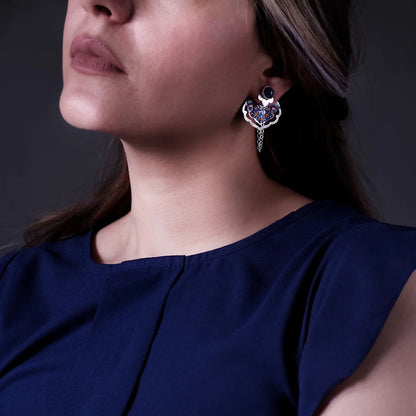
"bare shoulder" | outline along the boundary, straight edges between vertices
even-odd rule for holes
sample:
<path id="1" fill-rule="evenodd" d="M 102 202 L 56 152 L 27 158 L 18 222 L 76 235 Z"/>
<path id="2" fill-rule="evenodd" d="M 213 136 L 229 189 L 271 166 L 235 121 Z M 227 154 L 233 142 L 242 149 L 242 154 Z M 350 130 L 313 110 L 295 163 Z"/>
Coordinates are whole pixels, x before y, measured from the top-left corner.
<path id="1" fill-rule="evenodd" d="M 416 270 L 410 277 L 389 316 L 377 340 L 370 353 L 355 373 L 337 388 L 315 414 L 317 416 L 403 416 L 416 415 Z"/>

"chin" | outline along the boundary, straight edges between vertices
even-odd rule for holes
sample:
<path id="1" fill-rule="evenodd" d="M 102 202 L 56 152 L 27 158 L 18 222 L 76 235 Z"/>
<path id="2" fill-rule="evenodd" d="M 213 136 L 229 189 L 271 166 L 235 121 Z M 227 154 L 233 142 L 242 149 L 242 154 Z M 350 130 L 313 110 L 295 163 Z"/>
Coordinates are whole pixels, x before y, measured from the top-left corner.
<path id="1" fill-rule="evenodd" d="M 61 95 L 59 105 L 60 112 L 63 118 L 66 122 L 74 127 L 86 130 L 91 130 L 106 133 L 111 133 L 112 131 L 109 121 L 111 118 L 106 111 L 89 98 L 85 97 L 66 94 L 64 89 Z"/>

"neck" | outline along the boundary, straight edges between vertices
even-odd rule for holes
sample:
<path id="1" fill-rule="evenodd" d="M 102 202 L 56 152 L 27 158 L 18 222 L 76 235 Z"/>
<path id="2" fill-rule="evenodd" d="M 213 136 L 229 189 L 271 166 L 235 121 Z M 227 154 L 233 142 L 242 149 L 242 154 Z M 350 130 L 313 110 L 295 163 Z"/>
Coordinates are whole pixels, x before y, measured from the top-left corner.
<path id="1" fill-rule="evenodd" d="M 97 257 L 103 262 L 115 263 L 136 258 L 169 255 L 189 255 L 224 246 L 254 233 L 308 202 L 308 200 L 271 180 L 265 175 L 258 159 L 250 129 L 248 136 L 235 134 L 212 141 L 196 141 L 192 145 L 172 147 L 166 151 L 144 150 L 123 142 L 128 163 L 132 195 L 132 206 L 129 214 L 102 230 L 96 237 Z"/>

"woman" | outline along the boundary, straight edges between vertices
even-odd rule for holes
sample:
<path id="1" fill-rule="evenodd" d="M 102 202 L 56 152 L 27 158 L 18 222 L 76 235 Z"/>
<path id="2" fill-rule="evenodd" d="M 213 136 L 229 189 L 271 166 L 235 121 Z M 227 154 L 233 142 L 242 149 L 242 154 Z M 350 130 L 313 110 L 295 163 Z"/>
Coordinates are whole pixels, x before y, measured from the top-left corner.
<path id="1" fill-rule="evenodd" d="M 371 212 L 350 163 L 340 122 L 349 114 L 345 96 L 351 53 L 348 24 L 349 2 L 261 0 L 213 0 L 205 3 L 192 0 L 69 0 L 64 36 L 63 59 L 64 86 L 60 102 L 61 115 L 73 126 L 106 132 L 119 137 L 122 147 L 118 169 L 92 200 L 40 221 L 26 233 L 27 247 L 1 259 L 0 415 L 243 415 L 410 415 L 416 406 L 411 386 L 416 382 L 414 358 L 416 313 L 414 271 L 416 267 L 416 230 L 383 224 L 365 216 Z"/>

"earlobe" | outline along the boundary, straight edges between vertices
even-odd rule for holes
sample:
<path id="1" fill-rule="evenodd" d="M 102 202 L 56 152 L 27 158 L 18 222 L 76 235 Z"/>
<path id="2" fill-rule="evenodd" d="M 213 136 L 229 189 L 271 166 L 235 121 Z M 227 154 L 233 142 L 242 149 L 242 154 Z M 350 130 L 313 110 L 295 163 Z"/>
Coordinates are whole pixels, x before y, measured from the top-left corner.
<path id="1" fill-rule="evenodd" d="M 278 78 L 277 84 L 278 84 L 276 91 L 276 99 L 278 100 L 291 89 L 294 84 L 295 83 L 291 80 L 284 78 Z"/>
<path id="2" fill-rule="evenodd" d="M 272 56 L 263 50 L 258 56 L 255 72 L 255 77 L 251 86 L 248 97 L 252 98 L 255 102 L 261 103 L 257 98 L 266 86 L 271 87 L 274 91 L 274 101 L 279 100 L 284 94 L 288 92 L 295 83 L 292 79 L 284 74 L 278 68 Z"/>
<path id="3" fill-rule="evenodd" d="M 259 96 L 265 88 L 265 87 L 269 87 L 273 89 L 274 93 L 273 101 L 279 101 L 281 97 L 291 89 L 294 84 L 291 80 L 285 78 L 275 77 L 264 77 L 263 83 L 261 86 L 257 86 L 257 90 L 251 90 L 249 96 L 255 101 L 262 105 L 262 101 L 258 99 Z"/>

